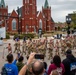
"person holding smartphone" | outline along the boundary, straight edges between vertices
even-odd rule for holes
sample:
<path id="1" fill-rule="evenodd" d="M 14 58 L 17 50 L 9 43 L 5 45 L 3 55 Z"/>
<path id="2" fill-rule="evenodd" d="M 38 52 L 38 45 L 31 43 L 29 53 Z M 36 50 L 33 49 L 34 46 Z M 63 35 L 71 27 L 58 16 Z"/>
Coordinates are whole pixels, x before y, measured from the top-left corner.
<path id="1" fill-rule="evenodd" d="M 35 75 L 43 75 L 45 71 L 44 66 L 44 65 L 43 61 L 39 60 L 34 61 L 32 60 L 36 58 L 35 57 L 36 53 L 31 53 L 29 57 L 27 62 L 20 71 L 19 74 L 20 75 L 25 75 L 29 64 L 32 62 L 33 62 L 32 67 L 32 73 Z"/>

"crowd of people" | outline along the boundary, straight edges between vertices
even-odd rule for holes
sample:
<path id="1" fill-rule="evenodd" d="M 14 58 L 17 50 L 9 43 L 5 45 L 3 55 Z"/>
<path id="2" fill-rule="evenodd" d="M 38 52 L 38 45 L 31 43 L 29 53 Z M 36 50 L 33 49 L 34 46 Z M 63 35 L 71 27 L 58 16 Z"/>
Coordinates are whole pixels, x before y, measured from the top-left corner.
<path id="1" fill-rule="evenodd" d="M 31 38 L 28 42 L 25 40 L 24 39 L 22 44 L 21 44 L 19 39 L 16 39 L 15 41 L 15 45 L 14 43 L 15 48 L 14 53 L 17 53 L 17 56 L 15 60 L 14 59 L 13 55 L 13 51 L 10 43 L 9 43 L 7 48 L 8 50 L 7 61 L 2 68 L 1 75 L 76 75 L 76 59 L 72 53 L 72 52 L 75 48 L 76 46 L 75 41 L 76 43 L 76 36 L 71 36 L 64 39 L 61 39 L 54 41 L 54 39 L 50 39 L 49 42 L 47 36 L 44 40 L 43 38 L 43 42 L 41 39 L 37 40 L 33 40 L 32 42 Z M 44 59 L 38 58 L 39 59 L 35 58 L 35 55 L 44 55 L 45 58 L 48 55 L 46 54 L 47 50 L 49 55 L 48 57 L 49 61 L 52 57 L 52 61 L 49 66 L 49 64 L 47 64 L 47 60 L 45 63 Z M 63 58 L 59 55 L 62 54 L 66 56 L 66 58 L 62 60 L 60 59 Z M 24 53 L 27 57 L 28 55 L 27 61 L 24 61 L 24 55 L 23 57 Z M 52 51 L 55 51 L 55 54 L 53 54 L 54 52 Z M 20 47 L 22 47 L 22 51 L 21 49 Z"/>

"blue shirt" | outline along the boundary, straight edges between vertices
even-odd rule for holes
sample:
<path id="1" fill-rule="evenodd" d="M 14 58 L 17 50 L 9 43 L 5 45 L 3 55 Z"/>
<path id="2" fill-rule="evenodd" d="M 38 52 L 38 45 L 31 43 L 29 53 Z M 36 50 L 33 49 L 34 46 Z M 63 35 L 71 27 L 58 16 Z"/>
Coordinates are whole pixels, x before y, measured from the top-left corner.
<path id="1" fill-rule="evenodd" d="M 18 75 L 18 70 L 17 66 L 11 63 L 11 64 L 8 63 L 4 65 L 7 71 L 7 74 L 10 75 Z"/>

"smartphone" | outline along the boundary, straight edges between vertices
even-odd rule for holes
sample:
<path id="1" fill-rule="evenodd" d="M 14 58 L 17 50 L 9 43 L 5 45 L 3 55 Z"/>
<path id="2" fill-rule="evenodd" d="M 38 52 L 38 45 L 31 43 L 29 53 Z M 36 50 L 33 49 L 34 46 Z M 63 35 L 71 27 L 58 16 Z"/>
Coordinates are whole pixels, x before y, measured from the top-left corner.
<path id="1" fill-rule="evenodd" d="M 18 53 L 18 59 L 20 57 L 20 53 Z"/>
<path id="2" fill-rule="evenodd" d="M 35 59 L 44 59 L 44 55 L 42 54 L 35 54 Z"/>

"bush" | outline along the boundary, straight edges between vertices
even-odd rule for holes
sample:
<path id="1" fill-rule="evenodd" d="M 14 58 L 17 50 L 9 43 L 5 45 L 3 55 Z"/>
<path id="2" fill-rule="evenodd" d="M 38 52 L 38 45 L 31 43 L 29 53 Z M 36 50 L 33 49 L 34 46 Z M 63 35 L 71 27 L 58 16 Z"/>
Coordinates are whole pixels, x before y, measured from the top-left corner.
<path id="1" fill-rule="evenodd" d="M 6 39 L 10 39 L 10 35 L 8 34 L 6 34 Z"/>
<path id="2" fill-rule="evenodd" d="M 28 34 L 15 34 L 13 39 L 15 40 L 18 36 L 20 38 L 18 39 L 23 39 L 25 37 L 30 38 L 34 38 L 35 36 L 35 34 L 30 34 L 32 33 Z"/>

